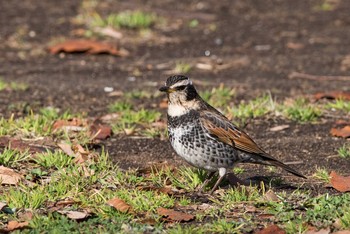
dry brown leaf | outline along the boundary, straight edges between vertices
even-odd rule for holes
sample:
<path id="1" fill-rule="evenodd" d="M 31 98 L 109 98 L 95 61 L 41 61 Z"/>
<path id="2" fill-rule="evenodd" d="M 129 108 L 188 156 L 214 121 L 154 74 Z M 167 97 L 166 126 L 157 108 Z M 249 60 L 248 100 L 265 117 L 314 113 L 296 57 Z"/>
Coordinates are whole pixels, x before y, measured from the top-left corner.
<path id="1" fill-rule="evenodd" d="M 84 129 L 87 125 L 87 120 L 83 119 L 75 118 L 71 118 L 73 119 L 65 120 L 57 120 L 53 123 L 52 128 L 54 130 L 61 129 L 75 131 L 80 131 Z"/>
<path id="2" fill-rule="evenodd" d="M 5 230 L 6 232 L 10 232 L 15 230 L 22 229 L 30 225 L 29 224 L 27 221 L 23 222 L 13 221 L 9 221 Z"/>
<path id="3" fill-rule="evenodd" d="M 114 46 L 104 43 L 96 41 L 90 40 L 67 40 L 67 41 L 60 43 L 57 44 L 48 48 L 50 53 L 55 54 L 57 54 L 61 52 L 72 53 L 83 53 L 85 52 L 89 54 L 109 54 L 117 56 L 125 56 L 129 53 L 128 52 L 124 50 L 123 51 L 119 50 Z"/>
<path id="4" fill-rule="evenodd" d="M 108 138 L 112 136 L 112 128 L 110 126 L 106 125 L 104 125 L 100 124 L 94 123 L 90 126 L 90 134 L 93 138 L 94 139 L 103 140 Z"/>
<path id="5" fill-rule="evenodd" d="M 124 131 L 126 135 L 132 135 L 134 133 L 134 129 L 132 128 L 125 128 Z"/>
<path id="6" fill-rule="evenodd" d="M 110 113 L 112 114 L 107 114 L 99 118 L 102 122 L 110 122 L 114 120 L 118 120 L 116 119 L 120 118 L 120 114 L 116 113 Z"/>
<path id="7" fill-rule="evenodd" d="M 286 234 L 286 232 L 278 226 L 274 224 L 272 225 L 271 225 L 261 230 L 256 231 L 255 234 Z"/>
<path id="8" fill-rule="evenodd" d="M 275 218 L 276 217 L 272 214 L 260 214 L 256 216 L 259 218 L 265 220 L 274 220 Z"/>
<path id="9" fill-rule="evenodd" d="M 343 230 L 341 231 L 334 232 L 331 234 L 350 234 L 350 230 Z"/>
<path id="10" fill-rule="evenodd" d="M 289 41 L 286 45 L 287 48 L 295 50 L 303 49 L 305 46 L 305 45 L 301 43 L 290 42 Z"/>
<path id="11" fill-rule="evenodd" d="M 0 166 L 0 183 L 3 184 L 13 185 L 17 185 L 19 181 L 23 178 L 22 175 L 21 175 L 17 173 L 12 169 L 2 166 Z"/>
<path id="12" fill-rule="evenodd" d="M 57 145 L 63 152 L 72 157 L 77 157 L 77 156 L 74 152 L 69 144 L 64 142 L 59 142 L 61 143 L 57 143 Z"/>
<path id="13" fill-rule="evenodd" d="M 317 230 L 317 228 L 310 226 L 309 225 L 307 232 L 306 230 L 305 234 L 328 234 L 330 233 L 330 229 L 329 228 L 325 229 L 321 229 Z"/>
<path id="14" fill-rule="evenodd" d="M 57 211 L 58 213 L 66 215 L 69 218 L 75 220 L 81 220 L 87 218 L 89 215 L 90 214 L 85 211 L 81 212 L 82 211 L 68 211 L 65 210 L 61 211 Z"/>
<path id="15" fill-rule="evenodd" d="M 249 205 L 245 207 L 245 211 L 248 212 L 254 213 L 256 211 L 256 207 L 254 206 Z"/>
<path id="16" fill-rule="evenodd" d="M 123 213 L 132 213 L 133 211 L 132 207 L 122 200 L 119 198 L 117 197 L 112 199 L 108 201 L 107 200 L 107 204 L 113 207 L 117 210 Z"/>
<path id="17" fill-rule="evenodd" d="M 334 171 L 332 171 L 330 175 L 330 180 L 332 187 L 336 189 L 337 191 L 342 192 L 349 192 L 350 190 L 350 176 L 346 177 L 339 175 Z"/>
<path id="18" fill-rule="evenodd" d="M 275 201 L 280 201 L 280 200 L 276 194 L 271 190 L 269 190 L 264 194 L 264 198 L 268 201 L 273 201 L 277 202 Z"/>
<path id="19" fill-rule="evenodd" d="M 330 132 L 333 136 L 345 138 L 349 138 L 350 136 L 350 125 L 346 126 L 342 128 L 332 128 Z"/>
<path id="20" fill-rule="evenodd" d="M 334 91 L 332 92 L 322 92 L 314 94 L 314 98 L 317 100 L 325 98 L 328 99 L 337 99 L 350 100 L 350 92 L 340 91 Z"/>
<path id="21" fill-rule="evenodd" d="M 77 204 L 77 203 L 79 204 L 80 202 L 75 201 L 70 198 L 67 198 L 67 199 L 54 202 L 48 202 L 46 207 L 51 211 L 51 212 L 56 211 L 63 209 L 63 208 L 73 204 Z"/>
<path id="22" fill-rule="evenodd" d="M 157 211 L 158 214 L 162 216 L 167 217 L 167 220 L 172 221 L 180 222 L 183 221 L 189 221 L 194 219 L 194 216 L 190 214 L 185 213 L 173 210 L 174 209 L 158 208 Z"/>
<path id="23" fill-rule="evenodd" d="M 89 159 L 89 156 L 90 152 L 85 150 L 80 144 L 75 144 L 77 145 L 73 145 L 73 147 L 72 147 L 75 152 L 76 156 L 75 160 L 73 161 L 78 164 L 82 164 Z"/>
<path id="24" fill-rule="evenodd" d="M 23 220 L 28 221 L 32 220 L 34 215 L 33 214 L 31 211 L 25 211 L 21 212 L 18 212 L 17 214 L 19 219 Z"/>
<path id="25" fill-rule="evenodd" d="M 169 195 L 175 194 L 174 193 L 171 188 L 172 187 L 163 187 L 147 186 L 143 186 L 139 187 L 140 190 L 149 191 L 154 191 Z"/>
<path id="26" fill-rule="evenodd" d="M 35 145 L 33 145 L 28 142 L 18 139 L 12 138 L 8 136 L 3 136 L 1 137 L 0 138 L 0 146 L 7 148 L 7 147 L 13 149 L 17 150 L 21 152 L 27 152 L 32 154 L 46 152 L 47 150 L 47 148 Z"/>
<path id="27" fill-rule="evenodd" d="M 287 125 L 278 125 L 280 126 L 276 126 L 269 129 L 271 132 L 275 132 L 284 130 L 289 128 L 291 126 Z"/>

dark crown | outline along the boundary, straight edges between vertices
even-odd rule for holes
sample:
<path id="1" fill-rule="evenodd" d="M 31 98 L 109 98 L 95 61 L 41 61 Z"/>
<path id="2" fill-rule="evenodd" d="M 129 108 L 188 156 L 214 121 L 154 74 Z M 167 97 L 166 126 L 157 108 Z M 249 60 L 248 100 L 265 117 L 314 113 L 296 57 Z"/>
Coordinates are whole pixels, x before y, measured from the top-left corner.
<path id="1" fill-rule="evenodd" d="M 175 84 L 180 81 L 184 80 L 188 80 L 189 78 L 183 75 L 172 75 L 174 76 L 169 76 L 171 77 L 167 78 L 165 85 L 168 87 L 169 87 Z"/>

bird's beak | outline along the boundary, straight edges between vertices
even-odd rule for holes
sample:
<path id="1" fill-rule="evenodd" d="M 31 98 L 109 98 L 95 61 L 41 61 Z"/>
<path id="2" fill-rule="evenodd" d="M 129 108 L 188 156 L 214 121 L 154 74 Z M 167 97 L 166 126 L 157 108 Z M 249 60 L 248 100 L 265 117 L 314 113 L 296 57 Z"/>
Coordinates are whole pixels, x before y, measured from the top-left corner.
<path id="1" fill-rule="evenodd" d="M 163 86 L 159 88 L 159 91 L 163 92 L 170 93 L 176 90 L 169 88 L 171 87 L 165 86 Z"/>

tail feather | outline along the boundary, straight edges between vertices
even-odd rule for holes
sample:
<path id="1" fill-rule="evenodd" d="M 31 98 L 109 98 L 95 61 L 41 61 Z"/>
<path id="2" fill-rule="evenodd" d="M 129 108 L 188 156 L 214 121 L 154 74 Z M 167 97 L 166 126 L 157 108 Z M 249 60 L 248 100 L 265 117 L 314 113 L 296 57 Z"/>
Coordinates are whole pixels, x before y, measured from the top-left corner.
<path id="1" fill-rule="evenodd" d="M 276 161 L 270 161 L 269 159 L 269 163 L 274 166 L 280 167 L 290 173 L 295 175 L 296 176 L 306 179 L 307 179 L 304 175 L 287 165 L 279 161 L 275 160 Z"/>
<path id="2" fill-rule="evenodd" d="M 268 165 L 272 165 L 278 167 L 280 167 L 290 173 L 294 175 L 302 178 L 307 179 L 305 176 L 291 167 L 285 164 L 271 156 L 267 154 L 256 154 L 255 157 L 250 158 L 251 162 L 261 164 Z"/>

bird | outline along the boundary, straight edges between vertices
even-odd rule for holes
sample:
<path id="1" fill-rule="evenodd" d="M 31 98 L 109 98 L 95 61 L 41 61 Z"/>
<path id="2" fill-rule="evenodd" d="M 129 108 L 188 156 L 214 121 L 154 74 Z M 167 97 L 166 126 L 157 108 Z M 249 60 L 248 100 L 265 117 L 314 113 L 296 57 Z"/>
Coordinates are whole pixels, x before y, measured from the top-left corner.
<path id="1" fill-rule="evenodd" d="M 296 176 L 307 179 L 304 175 L 265 152 L 250 136 L 234 124 L 220 112 L 201 98 L 192 82 L 187 76 L 181 75 L 174 75 L 167 78 L 165 85 L 159 88 L 159 91 L 166 93 L 168 101 L 167 114 L 167 121 L 168 134 L 171 145 L 175 152 L 188 163 L 193 166 L 208 171 L 207 177 L 199 189 L 200 194 L 217 172 L 219 177 L 209 193 L 211 194 L 215 191 L 229 170 L 233 168 L 238 163 L 251 163 L 276 166 L 280 167 Z"/>

